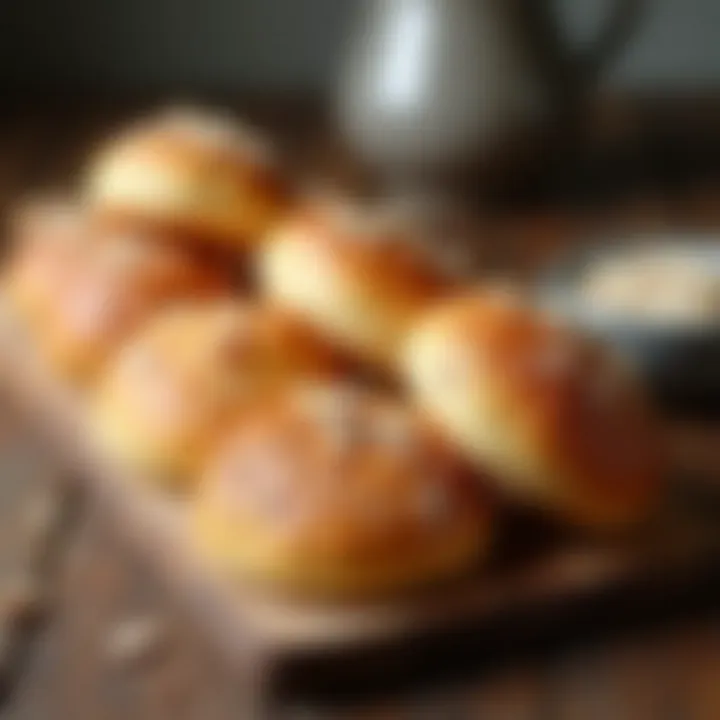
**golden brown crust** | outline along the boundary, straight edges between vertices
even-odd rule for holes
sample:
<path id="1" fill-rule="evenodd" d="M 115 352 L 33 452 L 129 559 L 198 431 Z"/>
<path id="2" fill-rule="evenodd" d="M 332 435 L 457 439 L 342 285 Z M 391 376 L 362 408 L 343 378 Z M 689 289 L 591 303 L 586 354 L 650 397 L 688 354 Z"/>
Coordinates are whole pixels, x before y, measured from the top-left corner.
<path id="1" fill-rule="evenodd" d="M 318 378 L 334 374 L 337 369 L 333 353 L 305 327 L 294 319 L 275 311 L 232 300 L 219 300 L 205 303 L 180 305 L 156 316 L 124 348 L 102 376 L 95 399 L 94 425 L 101 441 L 114 456 L 150 472 L 153 480 L 183 487 L 191 480 L 194 468 L 219 430 L 228 420 L 301 379 Z"/>
<path id="2" fill-rule="evenodd" d="M 351 272 L 363 280 L 377 285 L 380 292 L 403 299 L 407 298 L 421 302 L 447 291 L 451 286 L 449 278 L 433 265 L 430 259 L 416 243 L 411 235 L 413 229 L 403 225 L 401 217 L 396 224 L 390 218 L 386 224 L 380 220 L 374 225 L 372 215 L 368 219 L 368 227 L 362 227 L 363 217 L 349 218 L 344 221 L 323 205 L 302 209 L 297 218 L 297 233 L 307 241 L 317 243 L 327 255 L 341 253 Z"/>
<path id="3" fill-rule="evenodd" d="M 490 514 L 488 503 L 464 466 L 418 417 L 386 398 L 343 385 L 308 386 L 282 398 L 233 427 L 207 466 L 198 503 L 198 538 L 210 556 L 227 571 L 291 593 L 344 597 L 391 592 L 467 571 L 489 546 Z"/>
<path id="4" fill-rule="evenodd" d="M 87 197 L 96 212 L 153 225 L 157 229 L 213 246 L 241 248 L 257 241 L 283 210 L 289 199 L 289 189 L 269 149 L 262 140 L 230 120 L 208 112 L 177 110 L 149 118 L 111 140 L 95 157 L 87 178 Z"/>
<path id="5" fill-rule="evenodd" d="M 184 299 L 198 299 L 228 294 L 231 289 L 229 278 L 216 267 L 198 260 L 193 254 L 146 236 L 105 234 L 93 238 L 93 243 L 72 265 L 62 282 L 55 289 L 52 306 L 39 333 L 39 342 L 51 365 L 64 376 L 84 382 L 91 379 L 109 355 L 120 346 L 123 340 L 151 316 L 169 304 Z"/>
<path id="6" fill-rule="evenodd" d="M 489 465 L 507 493 L 522 501 L 537 504 L 582 525 L 620 525 L 643 517 L 657 496 L 660 472 L 654 421 L 644 395 L 625 368 L 604 349 L 532 310 L 517 299 L 479 292 L 446 305 L 423 319 L 410 338 L 405 351 L 406 372 L 420 403 L 478 463 Z"/>
<path id="7" fill-rule="evenodd" d="M 412 227 L 374 210 L 365 211 L 347 203 L 343 205 L 310 204 L 277 229 L 260 252 L 258 270 L 261 289 L 268 299 L 302 315 L 347 351 L 386 369 L 394 367 L 398 344 L 410 323 L 430 304 L 449 292 L 455 284 L 440 271 L 414 240 Z"/>

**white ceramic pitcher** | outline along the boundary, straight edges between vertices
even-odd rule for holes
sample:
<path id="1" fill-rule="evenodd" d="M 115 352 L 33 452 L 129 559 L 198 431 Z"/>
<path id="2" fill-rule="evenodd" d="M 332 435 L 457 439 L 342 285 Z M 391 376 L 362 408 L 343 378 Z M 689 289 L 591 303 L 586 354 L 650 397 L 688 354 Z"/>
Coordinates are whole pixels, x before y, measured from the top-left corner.
<path id="1" fill-rule="evenodd" d="M 642 0 L 611 0 L 607 22 L 591 48 L 577 54 L 564 47 L 550 0 L 368 0 L 363 20 L 358 27 L 341 74 L 337 105 L 339 125 L 354 152 L 364 161 L 382 171 L 403 175 L 470 162 L 510 131 L 529 123 L 536 123 L 544 115 L 592 88 L 601 70 L 625 42 L 639 17 Z"/>

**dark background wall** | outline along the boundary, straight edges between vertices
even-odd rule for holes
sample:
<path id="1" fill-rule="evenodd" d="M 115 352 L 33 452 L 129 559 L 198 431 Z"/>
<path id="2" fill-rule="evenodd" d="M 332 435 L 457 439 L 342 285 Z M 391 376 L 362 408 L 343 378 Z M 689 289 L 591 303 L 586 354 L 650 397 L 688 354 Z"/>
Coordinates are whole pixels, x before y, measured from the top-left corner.
<path id="1" fill-rule="evenodd" d="M 314 90 L 326 87 L 334 75 L 344 35 L 362 0 L 0 0 L 0 87 L 93 86 L 104 88 L 156 89 L 166 87 L 196 89 L 244 90 L 259 87 L 269 91 Z M 676 89 L 720 87 L 720 2 L 716 0 L 647 0 L 647 17 L 642 29 L 607 81 L 622 87 L 660 87 Z M 555 0 L 568 32 L 577 39 L 607 5 L 606 0 Z"/>

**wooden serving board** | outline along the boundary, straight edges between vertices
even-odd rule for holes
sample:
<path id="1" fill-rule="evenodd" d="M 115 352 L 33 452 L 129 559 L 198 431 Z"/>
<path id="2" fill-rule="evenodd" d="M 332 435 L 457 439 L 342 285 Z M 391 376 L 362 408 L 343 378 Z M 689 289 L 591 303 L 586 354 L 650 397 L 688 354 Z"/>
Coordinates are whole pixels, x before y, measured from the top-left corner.
<path id="1" fill-rule="evenodd" d="M 694 500 L 689 487 L 676 489 L 656 523 L 636 537 L 605 544 L 574 538 L 561 538 L 518 521 L 506 531 L 513 542 L 502 542 L 495 563 L 458 582 L 408 597 L 362 606 L 307 605 L 261 596 L 214 573 L 193 545 L 186 502 L 166 497 L 102 456 L 92 442 L 81 399 L 48 373 L 26 340 L 5 312 L 0 320 L 0 383 L 16 404 L 18 412 L 28 415 L 42 435 L 45 452 L 53 453 L 80 482 L 89 500 L 100 508 L 127 549 L 149 565 L 172 597 L 237 671 L 239 680 L 261 697 L 278 692 L 310 696 L 328 691 L 365 692 L 369 685 L 393 683 L 420 677 L 424 671 L 435 673 L 484 657 L 490 648 L 548 633 L 562 633 L 593 624 L 592 612 L 606 619 L 632 606 L 643 615 L 653 602 L 702 585 L 705 593 L 720 577 L 720 493 L 716 504 L 712 492 L 698 484 L 701 497 Z"/>

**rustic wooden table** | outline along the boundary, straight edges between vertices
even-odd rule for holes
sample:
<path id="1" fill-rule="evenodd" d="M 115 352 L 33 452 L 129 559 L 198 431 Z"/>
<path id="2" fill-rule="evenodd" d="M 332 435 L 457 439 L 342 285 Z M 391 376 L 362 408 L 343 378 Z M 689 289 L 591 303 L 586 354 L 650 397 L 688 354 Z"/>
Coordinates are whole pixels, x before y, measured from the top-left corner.
<path id="1" fill-rule="evenodd" d="M 113 718 L 223 720 L 238 716 L 238 700 L 221 664 L 214 664 L 191 627 L 168 611 L 162 590 L 148 573 L 122 551 L 95 509 L 61 488 L 63 479 L 10 405 L 0 398 L 0 524 L 5 540 L 0 545 L 0 670 L 4 703 L 0 716 L 9 720 L 109 720 Z M 494 718 L 512 720 L 608 718 L 640 720 L 684 718 L 703 720 L 720 719 L 720 614 L 706 598 L 668 598 L 668 611 L 610 632 L 593 627 L 581 638 L 570 638 L 553 646 L 504 652 L 452 681 L 410 689 L 397 698 L 374 699 L 362 708 L 285 708 L 278 712 L 285 717 L 412 718 Z M 490 256 L 520 272 L 533 271 L 571 238 L 608 223 L 719 225 L 720 193 L 707 183 L 696 188 L 683 184 L 668 202 L 646 185 L 620 199 L 580 211 L 535 210 L 487 220 L 482 229 Z M 0 124 L 0 210 L 29 189 L 66 184 L 88 147 L 110 126 L 129 114 L 115 109 L 90 114 L 56 108 L 52 114 L 29 111 L 11 113 Z M 688 454 L 720 481 L 720 426 L 705 426 L 700 446 L 697 432 L 690 433 Z M 270 112 L 280 132 L 289 124 Z M 293 123 L 296 138 L 309 123 Z M 333 164 L 332 154 L 321 157 L 320 164 Z"/>

